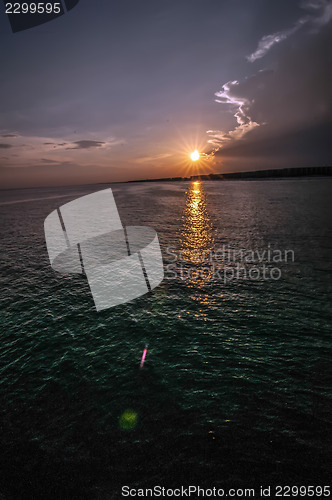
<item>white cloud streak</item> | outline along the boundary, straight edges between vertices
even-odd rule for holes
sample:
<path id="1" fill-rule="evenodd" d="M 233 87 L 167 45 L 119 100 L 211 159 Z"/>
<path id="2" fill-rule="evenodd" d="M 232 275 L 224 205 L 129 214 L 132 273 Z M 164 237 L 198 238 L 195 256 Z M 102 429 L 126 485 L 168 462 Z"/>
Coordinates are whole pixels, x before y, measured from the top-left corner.
<path id="1" fill-rule="evenodd" d="M 214 100 L 218 103 L 231 105 L 237 109 L 234 115 L 238 124 L 235 128 L 236 129 L 226 132 L 211 130 L 206 131 L 210 136 L 209 143 L 219 148 L 223 146 L 231 140 L 238 140 L 240 139 L 251 130 L 259 126 L 260 124 L 252 120 L 249 114 L 250 102 L 247 98 L 241 97 L 236 95 L 236 91 L 239 84 L 237 80 L 228 82 L 222 86 L 222 90 L 215 93 L 215 96 L 219 98 Z"/>
<path id="2" fill-rule="evenodd" d="M 295 25 L 295 26 L 290 29 L 278 32 L 264 36 L 259 42 L 256 51 L 251 54 L 252 55 L 247 56 L 247 61 L 252 62 L 265 56 L 266 53 L 275 45 L 281 42 L 286 39 L 290 36 L 294 34 L 302 25 L 306 23 L 306 18 L 301 18 Z"/>
<path id="3" fill-rule="evenodd" d="M 332 4 L 331 0 L 303 0 L 301 7 L 304 9 L 312 13 L 301 17 L 292 28 L 280 31 L 272 34 L 266 35 L 259 41 L 257 48 L 253 53 L 247 56 L 247 60 L 251 63 L 265 56 L 265 55 L 272 47 L 288 38 L 294 34 L 303 26 L 308 24 L 312 28 L 320 28 L 332 20 Z"/>

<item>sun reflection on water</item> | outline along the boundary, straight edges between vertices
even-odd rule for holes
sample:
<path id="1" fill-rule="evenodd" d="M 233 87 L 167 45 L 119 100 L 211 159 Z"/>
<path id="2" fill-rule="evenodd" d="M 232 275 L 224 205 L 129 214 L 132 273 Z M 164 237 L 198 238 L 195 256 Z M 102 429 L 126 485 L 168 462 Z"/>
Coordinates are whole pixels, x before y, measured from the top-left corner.
<path id="1" fill-rule="evenodd" d="M 214 246 L 214 232 L 207 208 L 205 191 L 201 181 L 194 181 L 191 184 L 187 193 L 186 203 L 183 218 L 182 238 L 181 265 L 184 269 L 184 281 L 186 286 L 193 291 L 191 299 L 202 306 L 210 308 L 212 306 L 211 299 L 211 287 L 213 284 L 213 264 L 210 259 Z M 199 309 L 196 313 L 195 319 L 207 321 L 208 319 L 205 309 Z"/>
<path id="2" fill-rule="evenodd" d="M 199 181 L 194 181 L 190 186 L 187 196 L 185 209 L 183 219 L 182 244 L 182 258 L 192 264 L 199 265 L 203 265 L 207 262 L 209 254 L 213 247 L 214 243 L 212 226 L 206 205 L 206 197 L 202 183 Z"/>

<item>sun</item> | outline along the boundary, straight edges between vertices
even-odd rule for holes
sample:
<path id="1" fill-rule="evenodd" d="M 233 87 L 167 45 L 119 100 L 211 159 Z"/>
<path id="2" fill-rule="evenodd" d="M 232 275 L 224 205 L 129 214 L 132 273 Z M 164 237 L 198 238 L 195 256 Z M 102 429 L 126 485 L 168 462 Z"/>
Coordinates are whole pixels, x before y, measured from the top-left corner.
<path id="1" fill-rule="evenodd" d="M 200 155 L 197 149 L 191 153 L 190 156 L 191 160 L 195 162 L 195 161 L 199 160 L 200 156 Z"/>

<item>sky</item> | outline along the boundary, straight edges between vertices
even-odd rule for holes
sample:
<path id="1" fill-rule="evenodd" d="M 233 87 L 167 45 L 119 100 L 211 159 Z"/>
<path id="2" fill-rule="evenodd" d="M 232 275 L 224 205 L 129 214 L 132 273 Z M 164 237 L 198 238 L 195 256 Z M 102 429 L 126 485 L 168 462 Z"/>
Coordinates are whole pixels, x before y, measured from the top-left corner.
<path id="1" fill-rule="evenodd" d="M 251 170 L 332 164 L 330 141 L 331 136 L 332 0 L 327 0 L 80 0 L 75 8 L 51 22 L 13 34 L 3 7 L 0 12 L 0 187 L 5 188 L 82 184 L 180 176 L 212 172 L 218 173 Z M 203 154 L 198 162 L 190 162 L 189 153 L 196 148 Z"/>

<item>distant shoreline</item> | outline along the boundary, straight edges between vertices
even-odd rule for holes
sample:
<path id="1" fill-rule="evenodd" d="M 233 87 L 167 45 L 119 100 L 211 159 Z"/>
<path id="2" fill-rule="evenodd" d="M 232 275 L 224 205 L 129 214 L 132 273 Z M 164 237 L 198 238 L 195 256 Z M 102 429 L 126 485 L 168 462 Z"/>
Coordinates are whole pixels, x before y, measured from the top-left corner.
<path id="1" fill-rule="evenodd" d="M 216 173 L 196 175 L 185 177 L 176 177 L 139 179 L 124 181 L 114 181 L 79 184 L 51 185 L 39 186 L 11 187 L 0 187 L 0 191 L 22 190 L 29 189 L 62 188 L 68 188 L 88 186 L 98 186 L 133 183 L 154 182 L 189 182 L 195 180 L 209 181 L 224 180 L 270 180 L 288 178 L 319 178 L 332 176 L 332 166 L 320 166 L 316 167 L 298 167 L 292 168 L 274 169 L 254 171 L 248 171 L 227 173 L 221 174 Z"/>
<path id="2" fill-rule="evenodd" d="M 263 170 L 253 171 L 246 171 L 227 173 L 214 173 L 210 174 L 194 175 L 187 177 L 175 177 L 151 179 L 142 179 L 126 181 L 127 183 L 144 182 L 180 181 L 205 180 L 216 180 L 259 179 L 301 177 L 307 177 L 328 176 L 332 176 L 332 166 L 319 166 L 317 167 L 301 167 Z"/>

